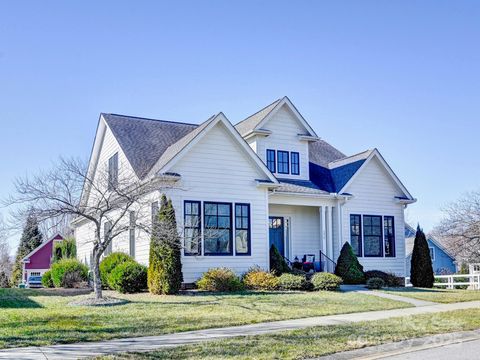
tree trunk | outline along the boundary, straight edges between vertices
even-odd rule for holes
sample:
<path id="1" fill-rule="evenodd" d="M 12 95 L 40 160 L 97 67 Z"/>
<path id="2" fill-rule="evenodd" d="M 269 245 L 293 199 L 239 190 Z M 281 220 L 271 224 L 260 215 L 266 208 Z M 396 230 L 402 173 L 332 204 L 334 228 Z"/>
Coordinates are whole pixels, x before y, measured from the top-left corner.
<path id="1" fill-rule="evenodd" d="M 96 300 L 97 299 L 101 299 L 103 295 L 102 292 L 102 285 L 100 275 L 99 265 L 101 253 L 99 249 L 95 246 L 93 252 L 93 286 Z"/>

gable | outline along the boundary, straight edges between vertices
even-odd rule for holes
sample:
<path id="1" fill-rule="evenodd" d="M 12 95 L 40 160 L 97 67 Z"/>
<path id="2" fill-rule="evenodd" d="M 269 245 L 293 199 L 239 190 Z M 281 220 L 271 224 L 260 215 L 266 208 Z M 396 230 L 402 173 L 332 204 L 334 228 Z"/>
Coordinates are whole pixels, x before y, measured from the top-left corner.
<path id="1" fill-rule="evenodd" d="M 279 134 L 293 138 L 298 141 L 298 135 L 310 135 L 308 129 L 302 124 L 291 110 L 284 104 L 262 124 L 260 125 L 260 129 L 264 130 L 268 130 L 272 132 L 272 136 L 271 134 L 270 137 Z"/>
<path id="2" fill-rule="evenodd" d="M 255 179 L 268 179 L 264 172 L 258 166 L 252 158 L 232 135 L 221 121 L 220 122 L 216 124 L 173 165 L 169 171 L 180 174 L 185 181 L 205 182 L 212 183 L 213 178 L 216 185 L 219 191 L 223 186 L 233 186 L 240 183 L 250 185 L 255 185 Z"/>

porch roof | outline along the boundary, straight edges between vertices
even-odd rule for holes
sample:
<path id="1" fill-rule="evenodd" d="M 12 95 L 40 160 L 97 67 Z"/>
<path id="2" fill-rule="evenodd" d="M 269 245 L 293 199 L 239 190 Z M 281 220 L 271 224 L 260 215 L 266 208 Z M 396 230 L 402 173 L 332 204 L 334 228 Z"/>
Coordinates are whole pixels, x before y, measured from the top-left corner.
<path id="1" fill-rule="evenodd" d="M 275 192 L 295 193 L 308 194 L 314 194 L 329 195 L 330 193 L 321 189 L 315 184 L 311 181 L 307 180 L 283 179 L 278 179 L 280 186 L 275 189 Z"/>

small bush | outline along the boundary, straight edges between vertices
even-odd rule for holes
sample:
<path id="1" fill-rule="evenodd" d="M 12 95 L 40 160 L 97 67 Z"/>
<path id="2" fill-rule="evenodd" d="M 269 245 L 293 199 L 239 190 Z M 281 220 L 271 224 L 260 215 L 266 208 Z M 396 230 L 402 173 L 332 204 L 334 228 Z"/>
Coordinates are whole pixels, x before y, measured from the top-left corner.
<path id="1" fill-rule="evenodd" d="M 309 290 L 311 286 L 311 282 L 307 281 L 305 276 L 301 275 L 287 274 L 286 273 L 281 275 L 278 279 L 279 283 L 279 288 L 283 290 L 291 291 L 300 290 Z"/>
<path id="2" fill-rule="evenodd" d="M 383 279 L 379 278 L 371 278 L 367 280 L 366 285 L 368 289 L 380 289 L 384 287 L 385 285 L 385 283 Z"/>
<path id="3" fill-rule="evenodd" d="M 101 280 L 103 288 L 109 288 L 108 279 L 111 273 L 116 266 L 122 263 L 132 261 L 136 261 L 132 257 L 125 253 L 121 252 L 114 252 L 105 257 L 100 263 L 99 267 Z"/>
<path id="4" fill-rule="evenodd" d="M 340 286 L 343 282 L 340 277 L 333 274 L 327 273 L 316 273 L 311 280 L 314 290 L 319 290 L 334 291 L 338 290 Z"/>
<path id="5" fill-rule="evenodd" d="M 42 283 L 43 287 L 48 288 L 53 288 L 54 286 L 53 280 L 52 278 L 52 274 L 51 270 L 49 270 L 45 272 L 42 277 Z"/>
<path id="6" fill-rule="evenodd" d="M 10 283 L 9 279 L 7 275 L 4 271 L 0 271 L 0 288 L 8 288 L 10 287 Z"/>
<path id="7" fill-rule="evenodd" d="M 118 265 L 112 270 L 109 276 L 109 287 L 121 293 L 135 293 L 147 288 L 147 268 L 134 261 L 128 261 L 130 262 L 125 262 Z"/>
<path id="8" fill-rule="evenodd" d="M 251 268 L 243 277 L 243 283 L 247 289 L 256 290 L 273 290 L 277 289 L 279 281 L 277 277 L 275 277 L 272 273 L 265 271 L 260 268 Z"/>
<path id="9" fill-rule="evenodd" d="M 227 268 L 213 268 L 210 269 L 202 275 L 201 279 L 197 281 L 197 286 L 200 290 L 220 292 L 238 291 L 243 289 L 243 285 L 238 276 L 231 270 Z"/>
<path id="10" fill-rule="evenodd" d="M 275 275 L 279 276 L 284 273 L 289 273 L 290 269 L 287 263 L 276 247 L 276 246 L 272 244 L 270 248 L 270 269 Z"/>
<path id="11" fill-rule="evenodd" d="M 51 268 L 51 276 L 54 286 L 58 288 L 60 287 L 64 287 L 68 288 L 75 287 L 79 282 L 83 282 L 87 281 L 88 273 L 88 268 L 82 263 L 75 259 L 63 259 L 53 264 Z"/>
<path id="12" fill-rule="evenodd" d="M 383 280 L 385 285 L 385 286 L 392 287 L 400 287 L 404 286 L 405 281 L 404 278 L 396 276 L 395 274 L 391 273 L 387 273 L 382 271 L 376 270 L 373 270 L 365 272 L 365 277 L 367 281 L 370 279 L 375 278 L 379 278 Z"/>

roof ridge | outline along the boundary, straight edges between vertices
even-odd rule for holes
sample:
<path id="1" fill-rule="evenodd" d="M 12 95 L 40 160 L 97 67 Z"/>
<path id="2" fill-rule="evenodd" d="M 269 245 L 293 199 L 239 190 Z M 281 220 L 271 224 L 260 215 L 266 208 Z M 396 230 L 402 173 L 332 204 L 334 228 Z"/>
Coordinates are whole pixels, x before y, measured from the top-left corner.
<path id="1" fill-rule="evenodd" d="M 171 120 L 155 119 L 136 116 L 126 115 L 114 113 L 103 113 L 102 111 L 101 115 L 110 115 L 124 117 L 140 120 L 152 121 L 159 122 L 167 123 L 180 124 L 186 125 L 199 126 L 199 124 L 195 124 L 191 123 L 177 121 Z"/>
<path id="2" fill-rule="evenodd" d="M 256 112 L 250 115 L 233 126 L 236 126 L 246 121 L 252 117 L 256 115 L 267 108 L 276 103 L 280 102 L 283 98 L 280 98 L 265 106 Z"/>
<path id="3" fill-rule="evenodd" d="M 346 156 L 345 157 L 335 160 L 332 161 L 328 164 L 331 164 L 342 161 L 346 159 L 355 157 L 366 153 L 374 151 L 374 149 L 368 149 L 366 150 L 352 155 Z"/>

